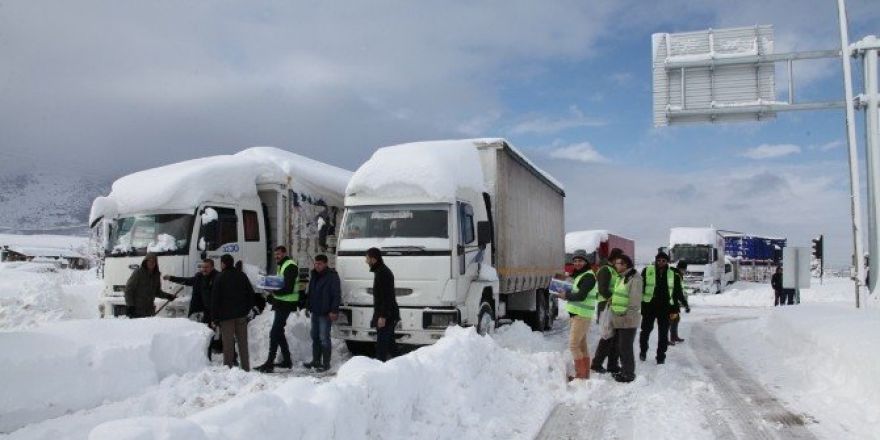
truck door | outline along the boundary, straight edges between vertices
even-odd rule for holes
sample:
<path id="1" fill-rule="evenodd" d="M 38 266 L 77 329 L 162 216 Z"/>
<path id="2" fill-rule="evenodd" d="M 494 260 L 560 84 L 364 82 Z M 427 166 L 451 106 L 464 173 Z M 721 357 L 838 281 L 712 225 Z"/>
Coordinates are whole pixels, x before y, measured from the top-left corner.
<path id="1" fill-rule="evenodd" d="M 471 283 L 477 276 L 479 262 L 478 257 L 480 250 L 477 241 L 474 217 L 474 211 L 472 205 L 465 202 L 457 202 L 457 240 L 453 262 L 453 273 L 457 275 L 457 291 L 459 296 L 463 298 L 469 288 Z"/>
<path id="2" fill-rule="evenodd" d="M 262 212 L 252 210 L 242 209 L 242 228 L 243 232 L 242 259 L 245 264 L 251 265 L 261 270 L 265 270 L 266 248 L 264 238 L 265 233 L 262 226 L 264 224 L 261 218 Z"/>
<path id="3" fill-rule="evenodd" d="M 237 261 L 242 259 L 242 246 L 239 241 L 240 233 L 239 217 L 234 207 L 206 206 L 201 211 L 199 241 L 197 245 L 202 254 L 209 258 L 215 260 L 215 267 L 220 270 L 220 256 L 228 253 Z"/>

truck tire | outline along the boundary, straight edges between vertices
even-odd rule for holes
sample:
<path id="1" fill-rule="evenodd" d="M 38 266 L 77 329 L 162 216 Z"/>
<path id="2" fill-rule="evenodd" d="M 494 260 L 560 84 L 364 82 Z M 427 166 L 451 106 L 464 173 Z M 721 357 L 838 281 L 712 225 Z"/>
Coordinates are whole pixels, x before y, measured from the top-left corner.
<path id="1" fill-rule="evenodd" d="M 348 350 L 352 356 L 363 356 L 374 357 L 375 353 L 375 342 L 356 341 L 352 341 L 346 340 L 345 343 Z"/>
<path id="2" fill-rule="evenodd" d="M 536 298 L 536 310 L 531 315 L 529 324 L 534 331 L 543 331 L 549 328 L 550 324 L 550 317 L 548 296 L 545 291 L 540 289 L 535 292 Z"/>
<path id="3" fill-rule="evenodd" d="M 478 334 L 483 336 L 494 333 L 496 325 L 495 315 L 491 304 L 487 302 L 483 302 L 480 307 L 476 325 Z"/>

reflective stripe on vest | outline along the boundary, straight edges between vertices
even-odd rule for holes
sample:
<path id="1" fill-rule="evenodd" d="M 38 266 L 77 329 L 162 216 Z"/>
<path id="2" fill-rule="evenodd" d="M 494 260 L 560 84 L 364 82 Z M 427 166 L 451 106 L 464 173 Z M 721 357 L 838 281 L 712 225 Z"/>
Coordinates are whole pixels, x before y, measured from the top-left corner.
<path id="1" fill-rule="evenodd" d="M 611 309 L 615 314 L 621 314 L 625 313 L 629 305 L 629 290 L 623 277 L 619 276 L 612 290 Z"/>
<path id="2" fill-rule="evenodd" d="M 652 264 L 646 267 L 645 288 L 642 301 L 647 303 L 652 301 L 655 292 L 656 276 L 656 267 Z M 674 271 L 670 268 L 667 267 L 667 278 L 668 292 L 671 299 L 672 297 L 674 289 L 675 275 Z"/>
<path id="3" fill-rule="evenodd" d="M 298 268 L 294 262 L 290 259 L 286 259 L 277 270 L 277 275 L 283 277 L 286 269 L 292 265 L 295 269 L 296 273 L 294 274 L 295 278 L 293 289 L 293 292 L 276 294 L 274 299 L 287 302 L 299 302 L 299 281 Z"/>
<path id="4" fill-rule="evenodd" d="M 594 317 L 597 304 L 598 286 L 594 281 L 594 286 L 588 293 L 586 297 L 583 301 L 568 301 L 565 307 L 567 312 L 589 319 Z M 580 291 L 578 286 L 582 278 L 588 274 L 592 275 L 595 280 L 595 274 L 591 269 L 575 277 L 573 282 L 572 291 L 573 294 L 579 293 Z"/>

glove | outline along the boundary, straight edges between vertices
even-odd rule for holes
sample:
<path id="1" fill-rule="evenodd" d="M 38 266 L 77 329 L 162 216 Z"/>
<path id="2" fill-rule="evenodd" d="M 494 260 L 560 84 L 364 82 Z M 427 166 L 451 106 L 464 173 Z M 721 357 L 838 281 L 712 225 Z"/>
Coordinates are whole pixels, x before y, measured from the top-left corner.
<path id="1" fill-rule="evenodd" d="M 669 317 L 671 321 L 674 321 L 678 319 L 679 315 L 678 313 L 670 313 Z"/>
<path id="2" fill-rule="evenodd" d="M 691 308 L 687 307 L 685 308 L 685 312 L 689 314 L 690 313 L 690 309 Z"/>

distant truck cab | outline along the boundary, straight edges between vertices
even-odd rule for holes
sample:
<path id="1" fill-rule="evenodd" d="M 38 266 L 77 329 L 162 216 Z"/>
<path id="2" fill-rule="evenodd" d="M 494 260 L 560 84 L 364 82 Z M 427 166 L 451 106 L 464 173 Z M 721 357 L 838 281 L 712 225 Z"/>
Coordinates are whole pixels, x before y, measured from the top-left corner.
<path id="1" fill-rule="evenodd" d="M 621 249 L 624 254 L 634 259 L 635 257 L 635 244 L 633 240 L 611 233 L 606 230 L 587 230 L 567 233 L 565 239 L 566 260 L 565 265 L 565 273 L 569 274 L 573 273 L 574 269 L 571 263 L 571 257 L 575 252 L 582 251 L 593 259 L 596 264 L 602 259 L 607 259 L 612 249 L 617 248 Z"/>

